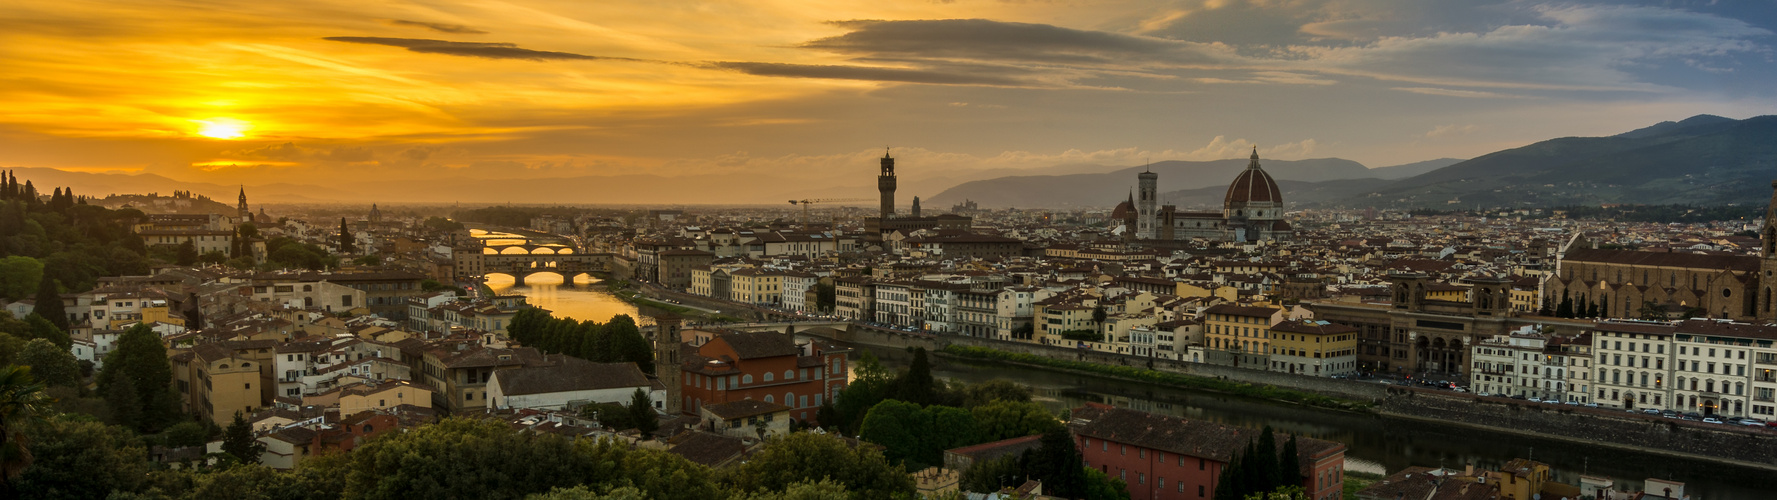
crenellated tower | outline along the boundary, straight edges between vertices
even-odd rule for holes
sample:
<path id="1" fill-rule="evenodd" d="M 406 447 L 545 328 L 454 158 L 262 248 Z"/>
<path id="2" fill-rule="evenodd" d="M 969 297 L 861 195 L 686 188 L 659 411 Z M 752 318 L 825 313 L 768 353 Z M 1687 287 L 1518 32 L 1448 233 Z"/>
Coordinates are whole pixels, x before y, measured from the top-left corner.
<path id="1" fill-rule="evenodd" d="M 894 168 L 894 159 L 885 151 L 885 155 L 881 160 L 881 171 L 878 178 L 878 185 L 881 198 L 880 217 L 885 220 L 892 217 L 895 212 L 894 196 L 897 185 L 897 180 Z"/>

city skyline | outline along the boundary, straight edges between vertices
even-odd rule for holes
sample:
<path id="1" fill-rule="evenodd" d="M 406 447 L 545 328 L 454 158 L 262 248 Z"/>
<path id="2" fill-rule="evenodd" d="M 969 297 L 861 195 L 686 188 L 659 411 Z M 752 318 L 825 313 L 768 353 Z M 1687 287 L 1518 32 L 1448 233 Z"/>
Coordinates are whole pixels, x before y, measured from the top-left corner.
<path id="1" fill-rule="evenodd" d="M 153 173 L 188 182 L 324 184 L 329 177 L 381 182 L 415 178 L 507 179 L 619 175 L 733 177 L 735 189 L 758 189 L 747 178 L 797 179 L 813 186 L 841 186 L 869 170 L 885 145 L 894 147 L 911 195 L 934 194 L 917 183 L 1034 171 L 1059 165 L 1131 166 L 1150 161 L 1240 158 L 1253 146 L 1271 160 L 1340 157 L 1379 167 L 1444 157 L 1466 158 L 1554 137 L 1606 135 L 1702 113 L 1745 118 L 1773 110 L 1771 44 L 1777 16 L 1752 6 L 1691 2 L 1415 2 L 1210 0 L 1181 2 L 1042 3 L 940 2 L 858 7 L 776 2 L 735 5 L 597 5 L 491 2 L 422 5 L 331 2 L 177 10 L 158 2 L 29 2 L 11 5 L 0 25 L 0 65 L 11 67 L 0 92 L 13 107 L 0 121 L 0 166 Z"/>

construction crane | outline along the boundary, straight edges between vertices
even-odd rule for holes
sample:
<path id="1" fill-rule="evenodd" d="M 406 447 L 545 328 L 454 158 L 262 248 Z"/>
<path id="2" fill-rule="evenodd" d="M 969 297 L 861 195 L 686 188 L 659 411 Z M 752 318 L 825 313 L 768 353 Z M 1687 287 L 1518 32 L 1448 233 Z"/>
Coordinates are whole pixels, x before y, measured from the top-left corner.
<path id="1" fill-rule="evenodd" d="M 821 198 L 818 199 L 789 200 L 789 204 L 796 205 L 800 204 L 802 208 L 801 226 L 804 231 L 808 231 L 809 204 L 828 203 L 853 202 L 870 201 L 869 199 L 852 198 L 848 199 Z"/>

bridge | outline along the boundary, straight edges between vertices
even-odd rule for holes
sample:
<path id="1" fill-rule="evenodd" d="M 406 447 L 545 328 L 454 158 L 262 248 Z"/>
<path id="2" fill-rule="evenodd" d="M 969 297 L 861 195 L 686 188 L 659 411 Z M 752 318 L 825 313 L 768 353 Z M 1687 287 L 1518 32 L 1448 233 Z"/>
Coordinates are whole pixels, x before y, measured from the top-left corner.
<path id="1" fill-rule="evenodd" d="M 609 253 L 583 253 L 579 248 L 558 245 L 519 244 L 515 245 L 493 245 L 481 247 L 479 251 L 461 249 L 453 254 L 458 276 L 483 276 L 491 274 L 500 274 L 511 276 L 515 282 L 514 286 L 524 286 L 526 277 L 534 274 L 549 273 L 561 276 L 564 281 L 570 283 L 578 275 L 609 271 L 613 255 Z"/>

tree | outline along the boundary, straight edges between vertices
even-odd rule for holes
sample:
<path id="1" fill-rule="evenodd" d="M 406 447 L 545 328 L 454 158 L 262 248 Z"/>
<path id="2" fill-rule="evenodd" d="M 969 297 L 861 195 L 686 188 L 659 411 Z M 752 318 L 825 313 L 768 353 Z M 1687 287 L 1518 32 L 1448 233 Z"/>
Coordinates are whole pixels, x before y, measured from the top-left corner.
<path id="1" fill-rule="evenodd" d="M 58 328 L 65 332 L 69 329 L 68 318 L 64 308 L 58 285 L 49 273 L 44 273 L 40 281 L 33 310 L 34 313 L 48 320 Z"/>
<path id="2" fill-rule="evenodd" d="M 43 265 L 41 261 L 30 257 L 14 255 L 0 258 L 0 297 L 14 301 L 26 298 L 36 289 L 32 286 L 39 283 L 43 276 Z"/>
<path id="3" fill-rule="evenodd" d="M 158 430 L 177 414 L 169 388 L 172 378 L 171 368 L 164 347 L 159 336 L 145 325 L 139 324 L 118 337 L 111 352 L 106 356 L 104 366 L 98 377 L 99 392 L 106 395 L 108 403 L 122 406 L 112 406 L 113 415 L 119 423 L 147 433 Z M 136 395 L 134 404 L 118 398 L 112 386 L 127 381 Z M 120 418 L 126 415 L 134 418 L 127 420 Z"/>
<path id="4" fill-rule="evenodd" d="M 973 408 L 971 414 L 981 442 L 989 442 L 1037 434 L 1044 434 L 1065 427 L 1056 418 L 1040 405 L 1032 402 L 994 401 L 995 402 Z"/>
<path id="5" fill-rule="evenodd" d="M 33 375 L 37 380 L 49 386 L 68 387 L 79 387 L 81 380 L 80 369 L 77 361 L 67 349 L 59 347 L 48 340 L 39 338 L 32 340 L 25 344 L 13 361 L 17 365 L 30 367 Z"/>
<path id="6" fill-rule="evenodd" d="M 907 371 L 900 378 L 898 386 L 898 399 L 915 403 L 923 406 L 933 404 L 938 398 L 936 383 L 932 373 L 926 350 L 922 346 L 914 349 L 914 356 Z"/>
<path id="7" fill-rule="evenodd" d="M 209 438 L 209 428 L 202 423 L 194 421 L 186 421 L 171 426 L 162 433 L 167 446 L 171 448 L 198 446 L 206 445 Z"/>
<path id="8" fill-rule="evenodd" d="M 1295 486 L 1283 486 L 1267 492 L 1256 492 L 1246 495 L 1243 500 L 1311 500 L 1301 485 Z"/>
<path id="9" fill-rule="evenodd" d="M 822 280 L 815 285 L 817 309 L 821 312 L 830 313 L 836 308 L 836 284 Z"/>
<path id="10" fill-rule="evenodd" d="M 1026 387 L 1005 379 L 993 379 L 988 381 L 963 387 L 962 389 L 953 391 L 960 393 L 963 407 L 972 408 L 997 402 L 1031 402 L 1032 392 Z"/>
<path id="11" fill-rule="evenodd" d="M 1106 311 L 1101 302 L 1094 306 L 1092 313 L 1092 320 L 1101 330 L 1103 324 L 1108 318 Z"/>
<path id="12" fill-rule="evenodd" d="M 1291 435 L 1289 439 L 1285 444 L 1281 453 L 1279 469 L 1280 485 L 1284 487 L 1302 485 L 1305 479 L 1301 473 L 1301 466 L 1296 435 Z"/>
<path id="13" fill-rule="evenodd" d="M 222 448 L 223 452 L 233 457 L 242 464 L 256 465 L 260 463 L 260 458 L 267 446 L 257 440 L 250 425 L 246 421 L 241 412 L 235 411 L 233 420 L 224 431 Z"/>
<path id="14" fill-rule="evenodd" d="M 1070 434 L 1063 428 L 1045 433 L 1041 439 L 1039 447 L 1031 453 L 1031 458 L 1027 460 L 1026 469 L 1032 477 L 1043 481 L 1046 495 L 1068 498 L 1080 498 L 1086 495 L 1086 482 L 1084 461 Z"/>
<path id="15" fill-rule="evenodd" d="M 339 254 L 348 254 L 355 253 L 355 239 L 350 231 L 345 218 L 343 216 L 340 220 L 340 230 L 338 242 Z"/>
<path id="16" fill-rule="evenodd" d="M 609 361 L 624 362 L 635 362 L 644 373 L 653 373 L 653 346 L 641 333 L 633 318 L 626 314 L 621 314 L 614 317 L 604 325 L 604 335 L 608 340 L 609 349 L 613 358 Z"/>
<path id="17" fill-rule="evenodd" d="M 341 465 L 345 480 L 343 497 L 364 499 L 455 498 L 518 499 L 530 494 L 585 485 L 600 490 L 626 485 L 638 489 L 647 498 L 666 500 L 719 498 L 723 496 L 709 469 L 660 450 L 638 449 L 610 440 L 571 439 L 556 435 L 516 431 L 499 422 L 452 418 L 401 433 L 388 433 L 352 451 Z"/>
<path id="18" fill-rule="evenodd" d="M 907 469 L 915 471 L 923 469 L 922 465 L 931 465 L 917 462 L 916 456 L 923 453 L 920 433 L 931 430 L 921 414 L 921 408 L 916 404 L 892 399 L 888 399 L 877 404 L 869 410 L 859 427 L 858 438 L 885 447 L 884 455 L 890 462 L 905 464 Z"/>
<path id="19" fill-rule="evenodd" d="M 637 388 L 634 392 L 628 411 L 630 419 L 644 438 L 652 435 L 659 427 L 658 415 L 653 406 L 653 402 L 648 393 L 641 388 Z"/>
<path id="20" fill-rule="evenodd" d="M 177 251 L 176 263 L 181 266 L 190 266 L 195 264 L 198 260 L 200 256 L 198 251 L 193 241 L 188 239 L 178 246 Z"/>
<path id="21" fill-rule="evenodd" d="M 786 489 L 792 485 L 825 479 L 847 486 L 855 498 L 865 500 L 882 500 L 912 496 L 915 491 L 914 481 L 901 466 L 892 465 L 876 448 L 868 446 L 854 447 L 831 435 L 798 432 L 769 438 L 763 447 L 743 464 L 723 470 L 724 482 L 732 486 L 735 491 L 750 492 Z"/>
<path id="22" fill-rule="evenodd" d="M 28 498 L 49 500 L 105 498 L 113 492 L 132 492 L 140 490 L 150 470 L 146 449 L 132 432 L 124 428 L 65 415 L 27 428 L 25 434 L 31 448 L 31 465 L 23 470 L 16 483 L 15 498 Z"/>
<path id="23" fill-rule="evenodd" d="M 44 391 L 45 385 L 34 378 L 29 366 L 7 365 L 0 368 L 0 476 L 10 488 L 12 479 L 18 477 L 23 470 L 31 465 L 33 458 L 28 448 L 31 441 L 23 432 L 32 422 L 41 420 L 53 401 Z"/>
<path id="24" fill-rule="evenodd" d="M 1570 318 L 1574 317 L 1573 302 L 1572 298 L 1564 295 L 1561 301 L 1555 310 L 1555 316 L 1561 318 Z"/>
<path id="25" fill-rule="evenodd" d="M 1123 479 L 1110 477 L 1102 470 L 1086 467 L 1083 476 L 1085 491 L 1083 497 L 1088 500 L 1126 500 L 1131 497 L 1127 489 L 1127 483 Z"/>
<path id="26" fill-rule="evenodd" d="M 1026 478 L 1024 465 L 1020 461 L 1018 455 L 1009 454 L 994 459 L 976 461 L 959 476 L 959 488 L 966 491 L 981 493 L 995 493 L 1006 487 L 1017 487 Z"/>
<path id="27" fill-rule="evenodd" d="M 72 348 L 72 340 L 63 328 L 58 327 L 49 319 L 36 313 L 27 314 L 25 321 L 30 327 L 30 337 L 34 339 L 41 339 L 46 340 L 64 351 Z"/>

